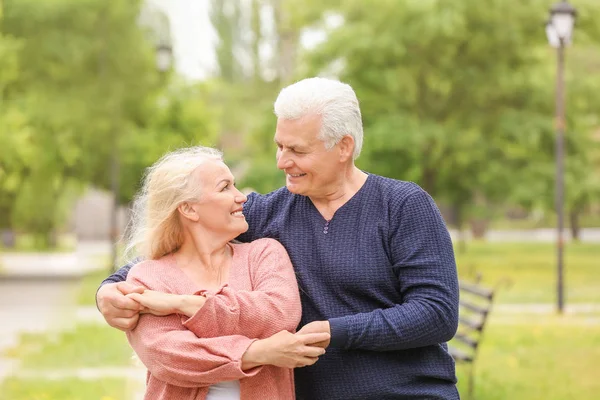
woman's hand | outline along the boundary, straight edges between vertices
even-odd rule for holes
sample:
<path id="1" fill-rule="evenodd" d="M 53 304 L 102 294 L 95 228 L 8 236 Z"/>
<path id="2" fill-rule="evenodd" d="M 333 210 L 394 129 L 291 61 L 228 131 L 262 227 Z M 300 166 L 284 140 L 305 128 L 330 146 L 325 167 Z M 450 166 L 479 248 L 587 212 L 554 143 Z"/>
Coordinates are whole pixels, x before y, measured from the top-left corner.
<path id="1" fill-rule="evenodd" d="M 206 300 L 205 297 L 197 295 L 179 295 L 149 290 L 145 290 L 142 294 L 136 293 L 127 294 L 127 296 L 139 303 L 144 307 L 140 312 L 143 313 L 149 313 L 158 316 L 164 316 L 172 314 L 183 314 L 190 318 L 202 308 Z"/>
<path id="2" fill-rule="evenodd" d="M 315 344 L 330 340 L 330 334 L 323 332 L 298 335 L 293 334 L 287 331 L 281 331 L 268 338 L 256 341 L 251 344 L 242 357 L 242 369 L 247 370 L 262 365 L 273 365 L 278 367 L 291 368 L 295 368 L 313 365 L 325 352 L 324 348 L 315 346 Z"/>

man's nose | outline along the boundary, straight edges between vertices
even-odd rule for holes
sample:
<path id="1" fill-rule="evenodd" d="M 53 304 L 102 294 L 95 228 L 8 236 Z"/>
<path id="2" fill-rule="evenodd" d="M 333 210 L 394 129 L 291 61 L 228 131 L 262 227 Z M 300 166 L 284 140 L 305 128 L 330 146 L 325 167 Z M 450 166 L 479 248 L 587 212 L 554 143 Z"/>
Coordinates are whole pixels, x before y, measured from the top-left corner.
<path id="1" fill-rule="evenodd" d="M 279 151 L 276 156 L 277 160 L 277 168 L 281 170 L 283 170 L 290 167 L 292 163 L 290 159 L 281 151 Z"/>

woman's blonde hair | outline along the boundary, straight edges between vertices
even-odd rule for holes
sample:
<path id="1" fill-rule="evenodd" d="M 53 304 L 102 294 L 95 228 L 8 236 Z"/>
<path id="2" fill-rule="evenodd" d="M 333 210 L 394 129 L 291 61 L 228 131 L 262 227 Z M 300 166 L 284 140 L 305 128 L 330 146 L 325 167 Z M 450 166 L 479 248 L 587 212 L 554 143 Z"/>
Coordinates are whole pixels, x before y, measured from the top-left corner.
<path id="1" fill-rule="evenodd" d="M 192 174 L 200 165 L 209 160 L 222 161 L 223 157 L 219 150 L 207 147 L 196 146 L 181 149 L 168 153 L 146 170 L 141 189 L 135 197 L 126 241 L 125 256 L 130 260 L 135 257 L 140 257 L 144 259 L 157 259 L 175 251 L 182 245 L 183 233 L 178 217 L 177 210 L 178 206 L 187 201 L 196 201 L 200 197 L 202 188 L 199 182 L 193 178 Z"/>

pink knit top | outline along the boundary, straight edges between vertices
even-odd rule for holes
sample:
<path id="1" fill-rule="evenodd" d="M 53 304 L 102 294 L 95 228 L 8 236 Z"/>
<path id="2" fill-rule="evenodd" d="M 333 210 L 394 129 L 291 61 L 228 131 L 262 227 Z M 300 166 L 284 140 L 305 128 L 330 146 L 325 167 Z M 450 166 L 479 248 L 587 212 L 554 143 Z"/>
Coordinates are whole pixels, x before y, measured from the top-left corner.
<path id="1" fill-rule="evenodd" d="M 289 257 L 281 244 L 273 239 L 260 239 L 251 243 L 233 244 L 234 251 L 229 277 L 229 282 L 216 292 L 207 291 L 191 282 L 182 270 L 177 267 L 175 257 L 168 255 L 158 260 L 145 261 L 134 266 L 128 274 L 127 281 L 154 290 L 176 294 L 205 294 L 208 298 L 204 306 L 191 318 L 177 314 L 161 317 L 148 314 L 141 315 L 137 327 L 126 334 L 130 344 L 148 370 L 145 399 L 170 400 L 205 399 L 209 386 L 222 381 L 240 380 L 241 400 L 294 399 L 293 370 L 271 366 L 264 366 L 245 371 L 241 369 L 241 357 L 254 340 L 268 337 L 282 330 L 294 331 L 299 323 L 301 311 L 297 282 Z"/>

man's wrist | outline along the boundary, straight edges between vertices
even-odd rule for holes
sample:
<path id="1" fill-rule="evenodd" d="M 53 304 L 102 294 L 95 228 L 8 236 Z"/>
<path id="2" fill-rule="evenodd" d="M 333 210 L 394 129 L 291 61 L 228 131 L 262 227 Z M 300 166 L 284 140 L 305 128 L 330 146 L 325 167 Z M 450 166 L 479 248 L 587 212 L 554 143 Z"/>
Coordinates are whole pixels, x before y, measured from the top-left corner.
<path id="1" fill-rule="evenodd" d="M 347 319 L 343 317 L 337 318 L 332 318 L 328 320 L 329 324 L 331 337 L 330 342 L 330 347 L 345 348 L 348 341 L 348 328 Z"/>

